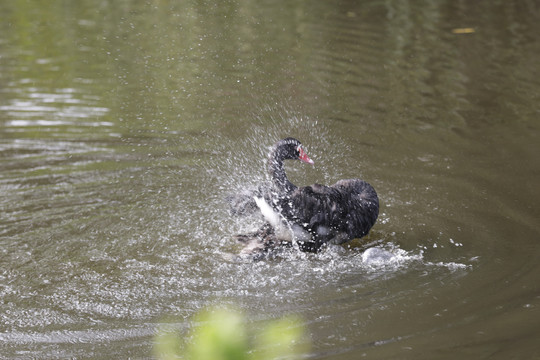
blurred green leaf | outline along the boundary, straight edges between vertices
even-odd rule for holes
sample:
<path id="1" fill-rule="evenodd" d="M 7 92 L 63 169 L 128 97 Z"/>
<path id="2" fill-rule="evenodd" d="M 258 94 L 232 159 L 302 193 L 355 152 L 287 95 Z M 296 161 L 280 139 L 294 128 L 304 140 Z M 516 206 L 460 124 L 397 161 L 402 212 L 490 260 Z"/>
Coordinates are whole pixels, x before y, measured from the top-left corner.
<path id="1" fill-rule="evenodd" d="M 257 356 L 256 359 L 261 360 L 271 360 L 286 357 L 291 358 L 292 355 L 299 355 L 306 350 L 303 339 L 304 331 L 300 319 L 292 317 L 288 317 L 283 319 L 272 322 L 266 327 L 260 337 L 256 351 Z M 300 356 L 292 356 L 295 358 Z"/>
<path id="2" fill-rule="evenodd" d="M 206 311 L 198 315 L 195 320 L 197 324 L 193 337 L 193 341 L 189 344 L 186 350 L 187 359 L 196 360 L 238 360 L 247 359 L 247 353 L 248 349 L 245 331 L 243 324 L 242 316 L 235 312 L 223 309 L 211 311 Z"/>
<path id="3" fill-rule="evenodd" d="M 201 312 L 194 318 L 192 330 L 182 346 L 181 338 L 175 332 L 160 330 L 156 336 L 154 351 L 156 358 L 166 360 L 180 359 L 195 360 L 264 360 L 283 358 L 299 358 L 301 354 L 307 350 L 307 343 L 304 338 L 304 329 L 299 318 L 289 317 L 269 323 L 255 340 L 257 347 L 250 350 L 244 317 L 240 313 L 226 309 L 215 309 Z"/>

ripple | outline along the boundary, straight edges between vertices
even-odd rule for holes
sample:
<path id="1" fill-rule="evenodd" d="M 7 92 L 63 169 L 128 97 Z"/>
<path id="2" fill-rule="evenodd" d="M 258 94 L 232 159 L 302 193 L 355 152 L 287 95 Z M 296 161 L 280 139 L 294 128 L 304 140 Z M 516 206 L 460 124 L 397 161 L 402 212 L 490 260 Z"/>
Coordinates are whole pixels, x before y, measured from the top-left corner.
<path id="1" fill-rule="evenodd" d="M 38 126 L 42 127 L 61 126 L 74 126 L 72 125 L 81 126 L 95 127 L 108 126 L 114 126 L 115 124 L 111 122 L 106 121 L 90 122 L 86 122 L 59 120 L 12 120 L 6 122 L 5 126 L 22 127 L 31 127 Z"/>
<path id="2" fill-rule="evenodd" d="M 155 331 L 155 325 L 150 324 L 141 326 L 134 326 L 127 328 L 111 329 L 65 330 L 42 332 L 28 332 L 14 331 L 7 333 L 0 333 L 0 341 L 9 344 L 27 345 L 52 343 L 53 344 L 72 344 L 110 342 L 130 339 L 131 340 L 148 337 L 153 335 Z"/>

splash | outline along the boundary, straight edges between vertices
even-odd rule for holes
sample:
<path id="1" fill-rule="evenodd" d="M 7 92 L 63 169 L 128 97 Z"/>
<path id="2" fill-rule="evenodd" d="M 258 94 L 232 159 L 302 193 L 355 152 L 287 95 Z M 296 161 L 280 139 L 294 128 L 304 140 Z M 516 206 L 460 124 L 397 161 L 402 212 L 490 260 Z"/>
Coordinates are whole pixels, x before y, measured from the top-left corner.
<path id="1" fill-rule="evenodd" d="M 268 153 L 275 141 L 290 136 L 299 138 L 316 167 L 295 163 L 286 164 L 288 174 L 293 182 L 301 186 L 313 183 L 331 184 L 342 178 L 363 176 L 351 173 L 350 165 L 340 163 L 340 159 L 348 157 L 351 151 L 348 145 L 344 145 L 325 123 L 282 108 L 268 108 L 264 109 L 250 121 L 249 128 L 240 136 L 227 135 L 222 132 L 209 135 L 202 146 L 213 151 L 197 164 L 200 171 L 199 184 L 190 187 L 190 191 L 182 201 L 183 212 L 173 216 L 179 227 L 187 229 L 182 236 L 188 237 L 188 244 L 177 248 L 177 256 L 168 256 L 168 271 L 162 275 L 178 293 L 188 300 L 181 307 L 189 312 L 209 304 L 207 299 L 219 299 L 220 304 L 229 301 L 233 304 L 241 303 L 257 312 L 263 309 L 277 314 L 292 303 L 296 306 L 320 306 L 309 301 L 314 288 L 337 286 L 351 292 L 357 289 L 377 289 L 382 281 L 388 281 L 403 275 L 428 272 L 439 268 L 443 277 L 470 267 L 456 262 L 433 261 L 421 247 L 406 250 L 400 247 L 396 234 L 391 235 L 383 230 L 395 223 L 383 211 L 375 233 L 368 240 L 355 241 L 351 246 L 329 246 L 318 254 L 307 254 L 295 249 L 284 249 L 259 262 L 237 258 L 243 247 L 232 237 L 257 230 L 264 222 L 260 215 L 239 217 L 231 215 L 226 199 L 229 195 L 256 188 L 270 182 L 266 169 Z M 172 279 L 170 274 L 182 274 Z"/>
<path id="2" fill-rule="evenodd" d="M 434 267 L 445 268 L 451 271 L 463 270 L 472 268 L 472 265 L 455 262 L 434 262 L 426 260 L 424 254 L 424 250 L 414 251 L 408 251 L 400 248 L 396 245 L 392 243 L 388 243 L 383 246 L 379 246 L 371 247 L 362 252 L 361 257 L 364 268 L 369 271 L 379 271 L 383 269 L 390 270 L 397 270 L 408 267 L 412 265 L 417 264 L 423 267 Z"/>
<path id="3" fill-rule="evenodd" d="M 327 126 L 314 119 L 303 116 L 282 106 L 273 107 L 265 106 L 253 116 L 246 134 L 240 138 L 229 139 L 222 134 L 215 134 L 211 142 L 217 144 L 215 152 L 220 155 L 208 158 L 201 164 L 207 177 L 206 182 L 215 184 L 215 191 L 199 194 L 206 199 L 204 210 L 200 209 L 200 219 L 205 222 L 204 226 L 198 226 L 202 233 L 207 233 L 203 236 L 208 239 L 208 229 L 215 230 L 210 236 L 218 238 L 213 243 L 217 242 L 225 248 L 229 248 L 234 241 L 230 238 L 235 234 L 252 231 L 262 225 L 262 219 L 258 216 L 238 218 L 231 216 L 224 200 L 232 195 L 256 189 L 260 186 L 267 186 L 271 183 L 267 173 L 267 159 L 273 143 L 288 136 L 293 136 L 301 140 L 310 156 L 317 158 L 315 168 L 296 164 L 288 164 L 288 174 L 294 182 L 301 186 L 313 183 L 333 183 L 342 177 L 338 166 L 332 166 L 332 160 L 347 153 L 348 147 L 342 144 L 330 131 Z"/>

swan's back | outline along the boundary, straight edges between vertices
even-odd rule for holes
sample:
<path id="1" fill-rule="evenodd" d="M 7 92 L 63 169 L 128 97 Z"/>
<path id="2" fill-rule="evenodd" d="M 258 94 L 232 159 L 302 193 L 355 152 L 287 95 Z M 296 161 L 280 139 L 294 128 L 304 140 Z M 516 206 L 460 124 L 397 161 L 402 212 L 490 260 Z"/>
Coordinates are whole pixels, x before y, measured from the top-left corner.
<path id="1" fill-rule="evenodd" d="M 328 242 L 339 244 L 366 235 L 374 224 L 378 215 L 379 204 L 376 192 L 368 183 L 357 179 L 342 180 L 331 186 L 325 186 L 317 184 L 296 189 L 281 202 L 282 213 L 288 220 L 301 226 L 312 234 L 316 247 Z"/>
<path id="2" fill-rule="evenodd" d="M 332 187 L 340 190 L 344 193 L 348 194 L 349 204 L 349 211 L 347 217 L 348 225 L 348 232 L 352 239 L 361 237 L 366 235 L 375 223 L 379 212 L 379 202 L 377 194 L 373 187 L 368 183 L 362 180 L 356 179 L 349 179 L 347 180 L 341 180 L 336 183 Z"/>

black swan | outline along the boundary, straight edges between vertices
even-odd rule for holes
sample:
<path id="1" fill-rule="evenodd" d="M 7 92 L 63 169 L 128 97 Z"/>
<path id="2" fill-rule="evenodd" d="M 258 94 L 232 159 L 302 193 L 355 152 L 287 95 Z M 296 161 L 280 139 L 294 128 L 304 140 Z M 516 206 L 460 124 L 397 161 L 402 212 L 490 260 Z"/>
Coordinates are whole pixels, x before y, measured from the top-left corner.
<path id="1" fill-rule="evenodd" d="M 246 191 L 234 200 L 229 199 L 233 213 L 240 214 L 259 210 L 267 222 L 254 233 L 236 236 L 238 240 L 247 244 L 242 253 L 263 253 L 280 245 L 289 245 L 295 242 L 302 251 L 315 252 L 326 244 L 341 244 L 356 238 L 361 238 L 367 234 L 376 221 L 379 210 L 378 197 L 373 187 L 365 181 L 357 179 L 340 180 L 331 187 L 317 184 L 299 188 L 289 181 L 284 170 L 284 160 L 297 160 L 313 165 L 299 140 L 292 138 L 287 138 L 275 143 L 269 156 L 268 170 L 273 184 L 267 188 L 261 186 L 253 191 Z"/>

